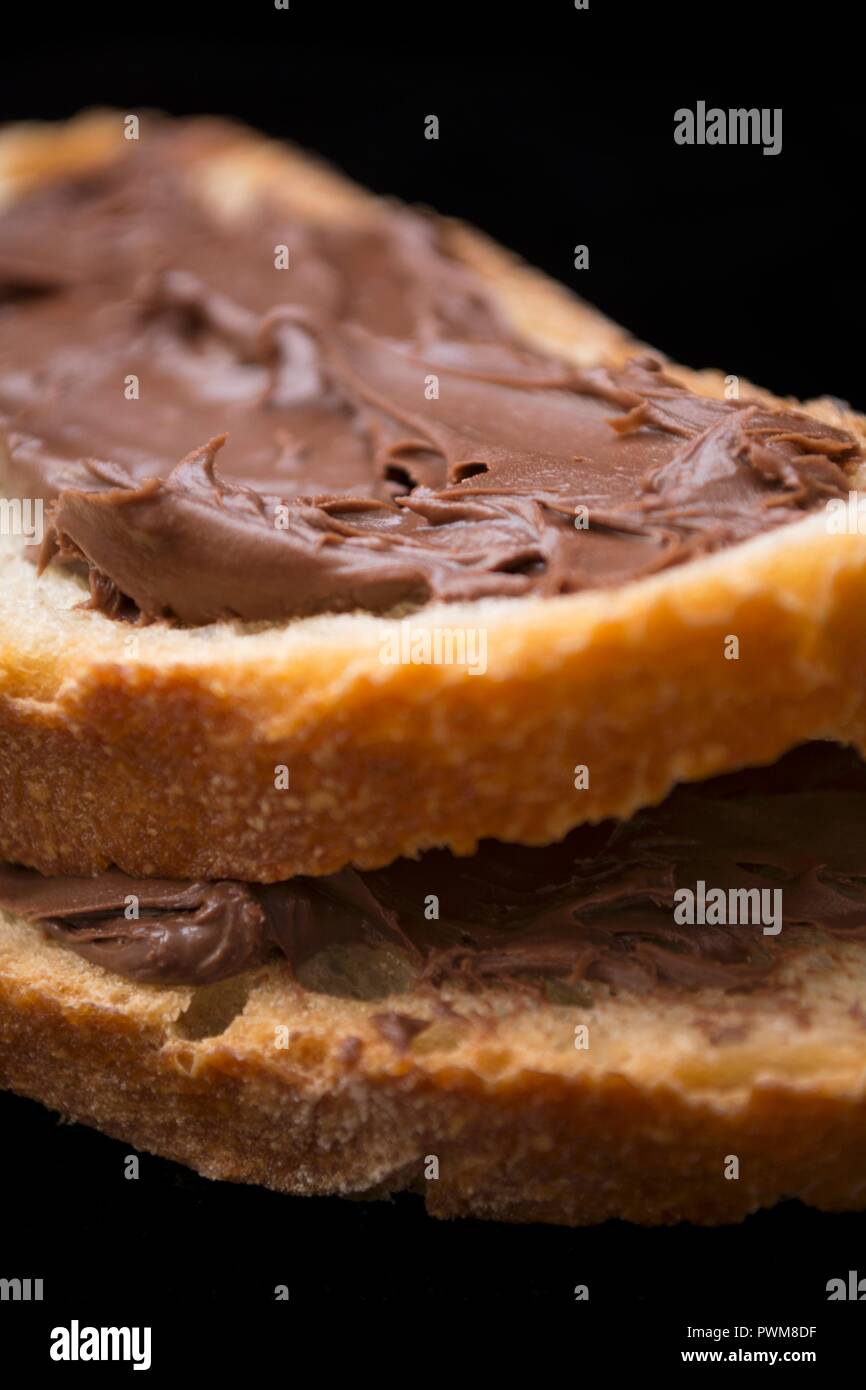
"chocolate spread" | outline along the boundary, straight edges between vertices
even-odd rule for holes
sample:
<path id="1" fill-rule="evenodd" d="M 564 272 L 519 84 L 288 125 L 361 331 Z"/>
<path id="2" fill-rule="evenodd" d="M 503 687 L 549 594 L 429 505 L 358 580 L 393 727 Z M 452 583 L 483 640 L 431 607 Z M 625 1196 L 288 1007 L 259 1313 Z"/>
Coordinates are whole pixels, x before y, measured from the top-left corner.
<path id="1" fill-rule="evenodd" d="M 30 869 L 0 865 L 0 905 L 42 926 L 49 934 L 91 961 L 140 982 L 204 984 L 234 975 L 282 953 L 295 970 L 332 943 L 386 944 L 405 953 L 419 980 L 430 982 L 531 979 L 589 980 L 639 992 L 656 988 L 750 990 L 765 984 L 778 960 L 821 939 L 866 937 L 866 766 L 852 751 L 816 743 L 797 749 L 771 768 L 752 770 L 678 788 L 659 806 L 640 811 L 632 820 L 578 828 L 557 846 L 528 848 L 487 841 L 473 857 L 457 858 L 444 849 L 367 873 L 349 869 L 321 878 L 300 877 L 272 885 L 134 879 L 114 870 L 91 879 L 45 878 Z M 765 936 L 757 926 L 678 925 L 674 919 L 674 894 L 701 881 L 720 889 L 781 889 L 784 927 L 777 937 Z"/>
<path id="2" fill-rule="evenodd" d="M 113 615 L 201 624 L 229 616 L 252 620 L 493 596 L 558 595 L 633 580 L 787 523 L 849 490 L 848 466 L 861 457 L 852 437 L 795 411 L 749 401 L 710 401 L 673 383 L 654 359 L 636 359 L 621 369 L 579 370 L 520 339 L 495 307 L 482 280 L 451 253 L 449 224 L 393 205 L 365 215 L 353 225 L 313 225 L 264 200 L 230 221 L 217 219 L 191 191 L 190 175 L 204 139 L 201 126 L 153 122 L 106 167 L 37 187 L 0 214 L 0 478 L 9 492 L 49 503 L 42 565 L 53 559 L 87 566 L 92 604 Z"/>

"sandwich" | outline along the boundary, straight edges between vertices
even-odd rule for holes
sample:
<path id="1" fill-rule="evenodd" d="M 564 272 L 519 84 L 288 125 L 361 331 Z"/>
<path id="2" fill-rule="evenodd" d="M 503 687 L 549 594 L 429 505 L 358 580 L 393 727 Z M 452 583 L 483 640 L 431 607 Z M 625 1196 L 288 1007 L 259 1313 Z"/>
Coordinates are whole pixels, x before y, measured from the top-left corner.
<path id="1" fill-rule="evenodd" d="M 313 161 L 226 123 L 98 112 L 57 127 L 13 127 L 0 137 L 0 759 L 0 1084 L 208 1175 L 299 1193 L 423 1193 L 431 1213 L 580 1224 L 600 1220 L 725 1222 L 791 1194 L 830 1210 L 860 1206 L 866 1049 L 859 983 L 866 944 L 864 701 L 866 545 L 858 523 L 865 422 L 841 401 L 785 402 L 734 378 L 673 365 L 469 228 L 371 197 Z"/>

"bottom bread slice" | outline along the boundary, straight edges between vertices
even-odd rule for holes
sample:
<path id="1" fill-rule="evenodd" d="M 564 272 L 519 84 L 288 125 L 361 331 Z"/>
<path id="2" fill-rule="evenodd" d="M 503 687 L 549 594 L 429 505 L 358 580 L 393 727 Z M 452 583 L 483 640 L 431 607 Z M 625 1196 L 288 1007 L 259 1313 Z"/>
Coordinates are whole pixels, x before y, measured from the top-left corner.
<path id="1" fill-rule="evenodd" d="M 866 941 L 814 940 L 780 966 L 769 988 L 737 995 L 711 990 L 614 995 L 607 987 L 559 986 L 558 1003 L 517 985 L 468 990 L 401 988 L 400 963 L 385 949 L 337 948 L 318 957 L 301 984 L 277 961 L 218 985 L 195 989 L 137 986 L 79 958 L 23 920 L 0 913 L 0 1083 L 137 1147 L 187 1164 L 209 1178 L 256 1183 L 291 1194 L 385 1194 L 409 1188 L 423 1194 L 431 1214 L 582 1225 L 618 1216 L 640 1224 L 729 1222 L 789 1196 L 829 1211 L 866 1208 Z"/>

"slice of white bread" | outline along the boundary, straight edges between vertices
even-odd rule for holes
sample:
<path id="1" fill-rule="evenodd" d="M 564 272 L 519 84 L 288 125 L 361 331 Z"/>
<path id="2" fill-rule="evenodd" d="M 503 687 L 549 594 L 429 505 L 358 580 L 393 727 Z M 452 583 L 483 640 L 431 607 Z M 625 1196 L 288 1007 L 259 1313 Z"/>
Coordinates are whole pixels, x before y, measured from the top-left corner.
<path id="1" fill-rule="evenodd" d="M 862 1005 L 866 942 L 831 940 L 791 954 L 768 989 L 746 996 L 717 991 L 614 995 L 604 986 L 580 987 L 569 1003 L 555 1004 L 513 987 L 470 993 L 420 990 L 401 977 L 400 963 L 385 951 L 333 949 L 308 964 L 302 989 L 281 961 L 209 989 L 137 987 L 81 959 L 22 920 L 0 913 L 0 1083 L 138 1147 L 184 1162 L 208 1177 L 253 1182 L 295 1194 L 378 1194 L 414 1188 L 434 1215 L 585 1224 L 616 1216 L 640 1223 L 725 1223 L 783 1198 L 796 1196 L 825 1210 L 866 1208 L 866 1012 Z"/>
<path id="2" fill-rule="evenodd" d="M 51 568 L 39 580 L 14 539 L 2 540 L 0 595 L 0 855 L 47 871 L 94 872 L 113 862 L 131 873 L 269 879 L 329 872 L 350 861 L 369 868 L 438 843 L 468 854 L 483 835 L 538 845 L 556 839 L 579 821 L 629 813 L 662 797 L 675 781 L 772 760 L 802 739 L 827 735 L 866 749 L 866 537 L 828 534 L 822 513 L 713 556 L 621 588 L 553 599 L 526 599 L 428 607 L 412 617 L 413 628 L 484 629 L 488 642 L 487 674 L 473 679 L 461 665 L 384 665 L 380 653 L 398 621 L 356 614 L 249 627 L 229 623 L 188 630 L 157 625 L 138 631 L 76 606 L 85 595 L 82 580 Z M 366 215 L 371 197 L 304 156 L 239 130 L 225 133 L 189 165 L 189 182 L 226 217 L 263 186 L 305 216 L 341 219 Z M 638 345 L 582 302 L 469 229 L 454 228 L 455 245 L 523 333 L 581 364 L 624 360 Z M 15 126 L 0 137 L 0 199 L 13 199 L 34 182 L 113 157 L 125 146 L 120 113 L 95 113 L 61 126 Z M 866 439 L 864 421 L 838 404 L 821 399 L 805 409 Z M 707 395 L 724 392 L 720 373 L 672 372 Z M 589 787 L 575 790 L 575 766 L 589 768 Z M 288 769 L 289 789 L 275 790 L 275 768 Z M 725 659 L 730 636 L 739 641 L 739 660 Z"/>

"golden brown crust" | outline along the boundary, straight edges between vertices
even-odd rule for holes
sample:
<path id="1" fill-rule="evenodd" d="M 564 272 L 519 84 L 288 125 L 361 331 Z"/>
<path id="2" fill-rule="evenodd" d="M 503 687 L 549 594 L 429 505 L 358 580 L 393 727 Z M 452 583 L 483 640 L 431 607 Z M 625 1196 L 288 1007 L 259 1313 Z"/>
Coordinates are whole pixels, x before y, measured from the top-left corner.
<path id="1" fill-rule="evenodd" d="M 603 994 L 584 1007 L 543 1005 L 513 993 L 450 999 L 448 1009 L 417 993 L 364 1003 L 303 993 L 277 964 L 250 977 L 245 1012 L 207 1028 L 200 992 L 128 986 L 8 918 L 0 920 L 0 1083 L 139 1147 L 188 1164 L 209 1177 L 262 1184 L 295 1195 L 375 1193 L 412 1189 L 424 1195 L 431 1214 L 582 1225 L 616 1216 L 644 1224 L 728 1222 L 785 1197 L 798 1197 L 826 1210 L 866 1208 L 866 1031 L 855 1001 L 866 958 L 863 945 L 819 953 L 768 998 L 736 1001 L 714 993 L 649 1001 Z M 382 1035 L 374 1020 L 386 1008 L 433 1021 L 404 1052 Z M 589 1026 L 588 1050 L 573 1047 L 577 1025 Z M 280 1027 L 289 1046 L 274 1046 Z"/>
<path id="2" fill-rule="evenodd" d="M 821 515 L 722 554 L 612 592 L 425 609 L 412 624 L 485 630 L 488 641 L 488 672 L 476 678 L 457 665 L 382 665 L 382 640 L 394 623 L 358 614 L 253 628 L 226 625 L 190 631 L 144 629 L 130 647 L 130 629 L 74 606 L 85 595 L 77 579 L 48 571 L 39 581 L 13 545 L 0 552 L 0 855 L 50 871 L 94 872 L 113 861 L 131 873 L 274 878 L 331 871 L 351 860 L 369 868 L 438 843 L 468 854 L 481 837 L 548 843 L 582 820 L 620 815 L 661 798 L 675 781 L 770 761 L 801 740 L 825 735 L 866 747 L 866 537 L 828 535 Z M 486 275 L 505 308 L 527 331 L 584 361 L 623 357 L 635 344 L 601 316 L 466 228 L 457 228 L 460 253 Z M 299 154 L 242 135 L 198 161 L 190 178 L 227 210 L 261 179 L 321 216 L 353 216 L 369 197 Z M 117 147 L 120 116 L 104 114 L 51 131 L 13 131 L 0 139 L 0 191 Z M 808 408 L 863 434 L 861 419 L 824 400 Z M 724 388 L 720 374 L 676 371 L 711 394 Z M 589 767 L 589 788 L 573 787 L 578 763 Z M 725 660 L 725 641 L 739 639 L 739 660 Z M 275 789 L 275 769 L 289 769 L 289 789 Z"/>
<path id="3" fill-rule="evenodd" d="M 704 777 L 736 765 L 767 763 L 804 738 L 827 735 L 865 746 L 862 692 L 866 686 L 866 564 L 860 537 L 828 537 L 813 526 L 809 540 L 787 547 L 774 540 L 741 548 L 736 565 L 721 557 L 586 605 L 580 623 L 575 605 L 551 601 L 489 612 L 487 675 L 476 678 L 449 666 L 382 666 L 379 660 L 381 623 L 372 619 L 324 620 L 316 642 L 283 634 L 295 651 L 285 657 L 269 635 L 246 637 L 237 659 L 213 658 L 205 635 L 141 633 L 138 659 L 123 660 L 128 631 L 86 612 L 66 612 L 56 625 L 45 575 L 39 590 L 50 620 L 23 628 L 20 611 L 3 651 L 6 691 L 0 699 L 0 855 L 46 871 L 93 872 L 113 861 L 130 873 L 225 875 L 264 880 L 333 870 L 350 860 L 369 868 L 437 842 L 470 853 L 481 835 L 531 843 L 554 841 L 580 820 L 632 811 L 663 796 L 676 779 Z M 574 790 L 574 767 L 589 766 L 589 788 Z M 739 637 L 739 661 L 725 660 L 725 639 Z M 278 766 L 289 768 L 289 790 L 274 788 Z"/>

